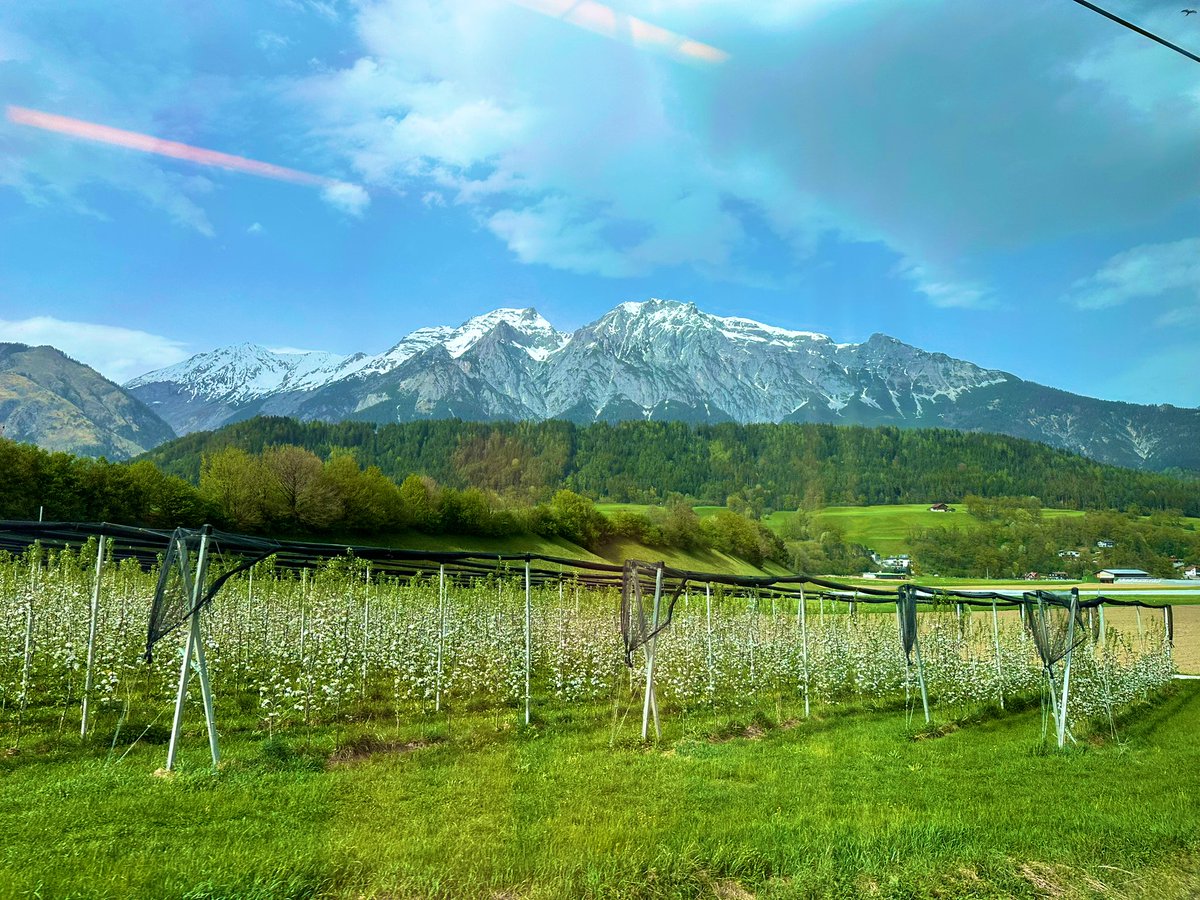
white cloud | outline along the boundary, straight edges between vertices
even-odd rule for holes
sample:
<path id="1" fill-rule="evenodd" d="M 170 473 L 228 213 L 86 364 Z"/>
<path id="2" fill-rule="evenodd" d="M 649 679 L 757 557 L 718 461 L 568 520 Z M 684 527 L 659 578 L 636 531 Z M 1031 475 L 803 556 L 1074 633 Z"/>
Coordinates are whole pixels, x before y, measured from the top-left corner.
<path id="1" fill-rule="evenodd" d="M 1186 294 L 1194 304 L 1200 301 L 1200 237 L 1171 242 L 1138 246 L 1113 256 L 1093 275 L 1075 282 L 1068 298 L 1079 309 L 1100 309 L 1118 306 L 1133 301 L 1150 299 L 1178 293 Z"/>
<path id="2" fill-rule="evenodd" d="M 176 340 L 134 329 L 76 321 L 65 321 L 45 315 L 21 320 L 0 320 L 0 341 L 22 343 L 34 346 L 47 344 L 90 366 L 117 383 L 123 383 L 149 371 L 179 362 L 189 355 L 184 344 Z"/>
<path id="3" fill-rule="evenodd" d="M 313 129 L 368 182 L 425 195 L 431 188 L 472 209 L 521 261 L 614 276 L 683 264 L 719 274 L 754 256 L 754 220 L 764 222 L 795 256 L 778 264 L 801 267 L 823 236 L 883 243 L 900 256 L 955 277 L 923 279 L 921 289 L 936 306 L 981 307 L 999 303 L 971 272 L 985 256 L 1068 236 L 1154 220 L 1196 200 L 1195 147 L 1200 145 L 1200 104 L 1191 74 L 1140 80 L 1135 98 L 1125 86 L 1140 67 L 1170 64 L 1139 50 L 1136 65 L 1118 50 L 1130 36 L 1072 9 L 1033 4 L 894 2 L 887 0 L 777 0 L 749 6 L 709 0 L 629 0 L 620 10 L 730 51 L 732 59 L 717 70 L 682 66 L 495 0 L 362 0 L 355 22 L 364 53 L 351 64 L 310 77 L 297 88 L 301 101 L 318 116 Z"/>
<path id="4" fill-rule="evenodd" d="M 344 182 L 338 182 L 325 187 L 322 191 L 323 198 L 333 206 L 348 214 L 356 217 L 361 216 L 370 204 L 370 196 L 364 188 L 358 185 Z"/>
<path id="5" fill-rule="evenodd" d="M 256 221 L 249 226 L 246 230 L 248 235 L 258 235 L 264 233 L 264 228 L 261 223 Z"/>
<path id="6" fill-rule="evenodd" d="M 914 260 L 905 259 L 895 268 L 894 273 L 912 281 L 915 289 L 926 296 L 932 305 L 941 308 L 978 309 L 996 309 L 997 302 L 991 291 L 983 285 L 936 276 L 927 268 Z"/>
<path id="7" fill-rule="evenodd" d="M 261 30 L 257 33 L 255 43 L 267 56 L 275 56 L 294 42 L 289 38 L 276 32 L 268 30 Z"/>
<path id="8" fill-rule="evenodd" d="M 1154 321 L 1155 326 L 1162 328 L 1174 328 L 1188 326 L 1194 323 L 1200 323 L 1200 301 L 1193 306 L 1173 308 L 1158 316 Z"/>

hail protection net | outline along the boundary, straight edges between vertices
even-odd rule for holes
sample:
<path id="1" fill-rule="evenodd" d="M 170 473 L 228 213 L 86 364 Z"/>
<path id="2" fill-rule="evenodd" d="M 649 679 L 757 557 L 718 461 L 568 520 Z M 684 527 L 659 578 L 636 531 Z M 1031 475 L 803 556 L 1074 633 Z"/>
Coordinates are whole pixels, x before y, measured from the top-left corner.
<path id="1" fill-rule="evenodd" d="M 1088 640 L 1089 632 L 1076 600 L 1070 594 L 1039 592 L 1025 594 L 1027 609 L 1027 625 L 1044 666 L 1049 668 L 1062 659 L 1074 648 Z"/>
<path id="2" fill-rule="evenodd" d="M 620 622 L 625 651 L 625 664 L 632 669 L 634 653 L 670 625 L 675 603 L 682 591 L 686 582 L 681 580 L 677 583 L 669 600 L 665 597 L 666 587 L 658 578 L 659 567 L 628 559 L 623 568 Z M 656 601 L 658 608 L 657 620 L 655 614 Z"/>
<path id="3" fill-rule="evenodd" d="M 154 645 L 162 638 L 188 621 L 190 617 L 210 602 L 224 583 L 233 576 L 248 569 L 268 556 L 274 546 L 252 546 L 252 542 L 242 542 L 254 551 L 249 557 L 219 567 L 224 570 L 215 578 L 209 578 L 211 556 L 220 554 L 217 538 L 206 530 L 177 528 L 171 535 L 167 549 L 163 557 L 150 615 L 145 659 L 152 662 Z M 206 534 L 210 535 L 204 555 L 201 550 Z"/>
<path id="4" fill-rule="evenodd" d="M 154 644 L 165 635 L 186 621 L 192 611 L 195 600 L 195 574 L 194 569 L 201 535 L 199 531 L 177 528 L 173 533 L 163 558 L 151 610 L 147 642 L 146 659 L 151 660 Z"/>

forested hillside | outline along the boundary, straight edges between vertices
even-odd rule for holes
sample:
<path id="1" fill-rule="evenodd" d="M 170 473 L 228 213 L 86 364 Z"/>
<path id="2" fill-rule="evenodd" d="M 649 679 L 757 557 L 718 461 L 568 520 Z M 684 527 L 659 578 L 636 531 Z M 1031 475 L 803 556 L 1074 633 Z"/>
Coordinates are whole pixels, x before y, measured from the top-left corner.
<path id="1" fill-rule="evenodd" d="M 636 422 L 579 426 L 566 422 L 481 424 L 452 421 L 427 421 L 388 425 L 348 422 L 331 424 L 271 417 L 254 419 L 172 441 L 145 456 L 169 472 L 197 483 L 204 455 L 231 446 L 255 453 L 284 443 L 303 447 L 326 459 L 332 451 L 347 450 L 362 467 L 378 466 L 382 473 L 400 481 L 415 472 L 454 488 L 474 487 L 534 501 L 547 499 L 564 487 L 593 498 L 624 502 L 658 503 L 675 494 L 703 504 L 724 504 L 730 496 L 742 496 L 756 512 L 831 504 L 853 505 L 934 502 L 974 494 L 985 497 L 1036 496 L 1045 506 L 1085 509 L 1170 509 L 1200 516 L 1200 482 L 1108 466 L 1031 441 L 938 429 L 914 430 L 817 425 L 689 425 L 669 422 Z"/>

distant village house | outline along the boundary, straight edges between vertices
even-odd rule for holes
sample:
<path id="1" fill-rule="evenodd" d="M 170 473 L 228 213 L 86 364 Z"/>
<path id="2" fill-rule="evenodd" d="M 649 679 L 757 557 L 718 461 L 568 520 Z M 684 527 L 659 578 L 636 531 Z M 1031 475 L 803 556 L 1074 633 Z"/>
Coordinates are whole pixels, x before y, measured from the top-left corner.
<path id="1" fill-rule="evenodd" d="M 929 507 L 929 512 L 953 512 L 954 508 L 943 502 L 939 502 Z"/>
<path id="2" fill-rule="evenodd" d="M 1108 539 L 1101 539 L 1096 542 L 1096 547 L 1103 549 L 1110 549 L 1115 547 L 1116 545 L 1115 541 Z"/>

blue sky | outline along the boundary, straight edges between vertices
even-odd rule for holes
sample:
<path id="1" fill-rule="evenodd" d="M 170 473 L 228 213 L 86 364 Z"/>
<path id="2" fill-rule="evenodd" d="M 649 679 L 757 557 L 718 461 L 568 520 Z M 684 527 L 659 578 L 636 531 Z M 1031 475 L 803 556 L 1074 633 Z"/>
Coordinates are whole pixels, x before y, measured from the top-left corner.
<path id="1" fill-rule="evenodd" d="M 297 169 L 345 186 L 337 191 L 205 166 L 0 120 L 0 339 L 55 344 L 119 381 L 215 346 L 248 340 L 273 347 L 380 352 L 419 326 L 454 323 L 499 306 L 535 306 L 561 330 L 579 327 L 621 302 L 654 296 L 694 301 L 705 310 L 858 341 L 877 331 L 1048 384 L 1103 398 L 1200 407 L 1200 66 L 1065 0 L 903 0 L 642 0 L 573 6 L 565 0 L 265 0 L 247 5 L 158 2 L 0 5 L 0 105 L 30 108 Z M 1110 0 L 1110 9 L 1197 51 L 1200 17 L 1182 17 L 1176 3 Z M 721 51 L 717 58 L 677 53 L 678 35 Z"/>

